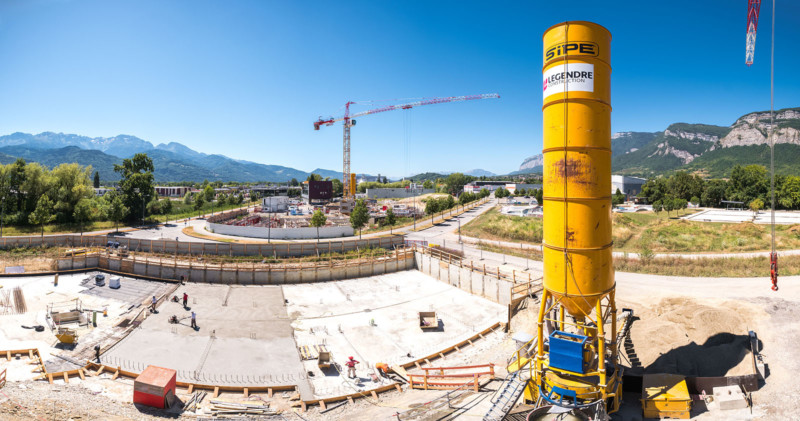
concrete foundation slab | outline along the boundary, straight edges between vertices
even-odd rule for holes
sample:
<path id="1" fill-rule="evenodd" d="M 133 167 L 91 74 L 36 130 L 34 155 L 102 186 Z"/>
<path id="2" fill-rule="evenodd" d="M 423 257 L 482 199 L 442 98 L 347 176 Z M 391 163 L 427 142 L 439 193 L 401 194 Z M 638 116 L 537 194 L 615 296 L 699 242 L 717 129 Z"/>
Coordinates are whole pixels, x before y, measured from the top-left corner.
<path id="1" fill-rule="evenodd" d="M 303 383 L 304 370 L 292 336 L 292 330 L 284 306 L 281 288 L 274 286 L 235 286 L 187 284 L 175 291 L 180 299 L 185 291 L 189 295 L 188 306 L 184 308 L 182 302 L 166 302 L 159 307 L 158 313 L 150 315 L 141 326 L 104 356 L 112 364 L 137 371 L 141 367 L 151 364 L 178 370 L 178 380 L 220 385 L 242 386 L 260 384 L 274 385 Z M 191 311 L 196 312 L 198 329 L 191 328 Z M 179 324 L 168 323 L 171 315 L 178 316 Z"/>
<path id="2" fill-rule="evenodd" d="M 375 364 L 381 362 L 391 365 L 401 364 L 435 354 L 499 322 L 507 321 L 507 308 L 439 281 L 418 271 L 406 271 L 391 274 L 309 285 L 285 285 L 284 291 L 290 316 L 296 320 L 292 323 L 298 345 L 325 345 L 343 373 L 345 360 L 350 356 L 361 362 L 357 367 L 358 380 L 350 380 L 334 368 L 324 372 L 318 369 L 314 360 L 304 362 L 305 369 L 315 374 L 311 379 L 317 397 L 336 396 L 381 386 L 387 381 L 383 379 L 376 383 L 369 379 Z M 439 319 L 439 329 L 422 331 L 419 325 L 418 311 L 436 311 Z"/>

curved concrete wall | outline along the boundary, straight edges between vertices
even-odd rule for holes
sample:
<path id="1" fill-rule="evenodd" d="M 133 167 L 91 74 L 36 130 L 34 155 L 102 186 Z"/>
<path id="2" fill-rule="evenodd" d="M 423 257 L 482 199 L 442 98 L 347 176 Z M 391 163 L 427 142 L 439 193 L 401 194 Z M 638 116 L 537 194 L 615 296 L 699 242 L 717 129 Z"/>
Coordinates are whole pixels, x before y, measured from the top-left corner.
<path id="1" fill-rule="evenodd" d="M 404 244 L 404 237 L 400 235 L 362 239 L 350 238 L 318 242 L 243 244 L 216 242 L 198 242 L 186 241 L 141 239 L 118 236 L 68 234 L 68 235 L 9 237 L 0 238 L 0 249 L 19 247 L 27 248 L 40 246 L 61 247 L 104 247 L 108 241 L 116 241 L 134 251 L 197 255 L 202 254 L 244 256 L 273 256 L 277 257 L 298 256 L 309 256 L 321 253 L 344 252 L 360 249 L 378 247 L 388 249 L 393 249 Z"/>
<path id="2" fill-rule="evenodd" d="M 161 261 L 137 261 L 127 258 L 100 256 L 65 258 L 58 259 L 57 266 L 59 271 L 64 271 L 84 269 L 107 270 L 132 276 L 141 276 L 164 280 L 174 280 L 183 279 L 192 282 L 251 285 L 249 284 L 265 285 L 322 282 L 371 276 L 413 269 L 415 265 L 414 252 L 400 252 L 399 255 L 358 262 L 340 262 L 327 266 L 323 263 L 314 267 L 250 268 L 245 265 L 241 267 L 230 267 L 210 266 L 200 263 L 178 264 Z"/>
<path id="3" fill-rule="evenodd" d="M 246 237 L 259 238 L 286 239 L 317 239 L 317 228 L 312 227 L 296 228 L 273 228 L 269 230 L 263 227 L 226 225 L 207 222 L 206 229 L 211 232 L 218 234 Z M 354 229 L 349 226 L 337 226 L 327 227 L 319 227 L 319 238 L 332 238 L 349 237 L 354 235 Z"/>

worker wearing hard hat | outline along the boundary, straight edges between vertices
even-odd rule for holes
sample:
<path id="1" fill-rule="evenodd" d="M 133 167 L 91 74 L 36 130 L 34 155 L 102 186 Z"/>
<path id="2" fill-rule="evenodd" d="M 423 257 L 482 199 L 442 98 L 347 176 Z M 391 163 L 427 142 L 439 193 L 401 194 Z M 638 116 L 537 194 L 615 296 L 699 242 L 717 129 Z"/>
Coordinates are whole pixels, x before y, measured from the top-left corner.
<path id="1" fill-rule="evenodd" d="M 355 366 L 359 363 L 356 359 L 355 361 L 351 355 L 348 360 L 345 364 L 348 368 L 348 378 L 357 378 Z"/>

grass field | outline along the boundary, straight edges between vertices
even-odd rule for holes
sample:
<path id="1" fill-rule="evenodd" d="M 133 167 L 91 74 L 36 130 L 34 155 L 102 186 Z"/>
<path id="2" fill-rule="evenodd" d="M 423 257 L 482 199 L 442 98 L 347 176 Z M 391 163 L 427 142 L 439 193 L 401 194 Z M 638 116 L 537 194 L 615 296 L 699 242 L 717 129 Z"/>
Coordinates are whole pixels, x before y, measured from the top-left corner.
<path id="1" fill-rule="evenodd" d="M 541 243 L 542 239 L 542 219 L 534 217 L 526 217 L 510 216 L 501 214 L 496 206 L 495 207 L 461 227 L 462 235 L 484 239 L 502 241 L 514 241 L 532 243 Z"/>
<path id="2" fill-rule="evenodd" d="M 615 270 L 622 272 L 642 273 L 669 276 L 702 277 L 769 277 L 769 262 L 767 257 L 745 258 L 705 258 L 691 259 L 675 257 L 655 258 L 643 260 L 622 257 L 613 259 Z M 511 247 L 502 247 L 484 244 L 479 247 L 483 250 L 541 261 L 543 256 L 539 250 L 520 249 Z M 800 259 L 782 259 L 779 273 L 784 276 L 800 274 Z"/>
<path id="3" fill-rule="evenodd" d="M 739 252 L 762 251 L 770 249 L 770 226 L 750 223 L 714 223 L 683 220 L 668 216 L 664 213 L 657 215 L 651 212 L 613 214 L 612 234 L 615 251 L 641 252 L 646 249 L 656 253 L 705 252 Z M 502 215 L 496 208 L 489 211 L 462 227 L 462 234 L 472 237 L 491 240 L 525 242 L 535 244 L 541 243 L 542 233 L 542 219 Z M 783 250 L 800 248 L 800 225 L 777 225 L 776 230 L 776 248 Z"/>
<path id="4" fill-rule="evenodd" d="M 4 226 L 2 233 L 5 236 L 38 235 L 42 232 L 40 226 L 27 225 L 25 226 Z M 76 233 L 81 233 L 81 226 L 77 224 L 48 224 L 44 226 L 44 234 L 51 234 Z M 84 224 L 83 232 L 113 229 L 115 224 L 110 221 L 96 221 L 96 222 Z M 119 229 L 129 228 L 123 221 L 119 225 Z"/>

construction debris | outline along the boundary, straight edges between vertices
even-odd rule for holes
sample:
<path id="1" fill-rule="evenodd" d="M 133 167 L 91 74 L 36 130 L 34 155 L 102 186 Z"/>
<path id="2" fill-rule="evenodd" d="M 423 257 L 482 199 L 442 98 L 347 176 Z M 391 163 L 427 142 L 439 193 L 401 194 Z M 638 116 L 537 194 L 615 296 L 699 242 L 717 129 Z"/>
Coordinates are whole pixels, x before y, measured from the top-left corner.
<path id="1" fill-rule="evenodd" d="M 27 308 L 25 299 L 24 294 L 21 288 L 18 286 L 13 289 L 14 305 L 16 315 L 17 314 L 23 314 L 27 312 Z"/>
<path id="2" fill-rule="evenodd" d="M 237 403 L 213 400 L 209 409 L 212 416 L 227 415 L 267 415 L 278 414 L 275 410 L 269 408 L 268 404 L 261 405 L 257 404 Z"/>
<path id="3" fill-rule="evenodd" d="M 187 402 L 184 405 L 184 411 L 195 412 L 198 408 L 199 403 L 203 401 L 208 392 L 202 391 L 198 391 L 194 392 Z"/>

